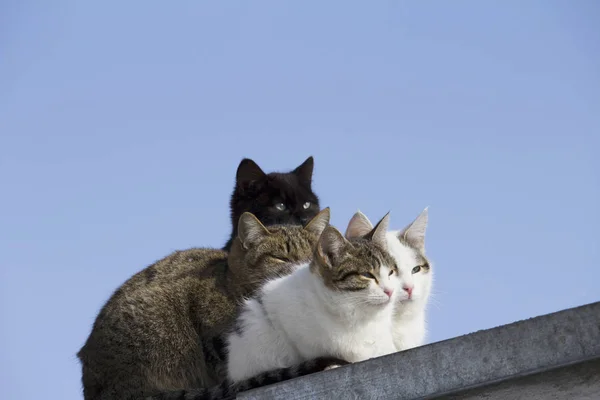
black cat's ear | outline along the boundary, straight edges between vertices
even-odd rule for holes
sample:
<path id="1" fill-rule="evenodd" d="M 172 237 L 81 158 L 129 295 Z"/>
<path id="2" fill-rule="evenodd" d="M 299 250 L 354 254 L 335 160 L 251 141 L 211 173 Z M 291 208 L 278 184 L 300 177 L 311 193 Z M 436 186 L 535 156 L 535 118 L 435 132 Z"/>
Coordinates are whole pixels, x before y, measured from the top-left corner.
<path id="1" fill-rule="evenodd" d="M 319 236 L 325 229 L 328 225 L 330 220 L 330 210 L 328 206 L 322 210 L 314 217 L 308 222 L 304 228 L 304 230 L 310 231 L 314 233 Z"/>
<path id="2" fill-rule="evenodd" d="M 333 226 L 330 225 L 326 227 L 318 241 L 316 255 L 319 259 L 321 265 L 328 267 L 332 267 L 339 262 L 343 256 L 345 248 L 348 243 L 341 233 Z"/>
<path id="3" fill-rule="evenodd" d="M 243 213 L 238 222 L 238 237 L 243 247 L 246 249 L 259 243 L 262 239 L 270 234 L 267 228 L 250 212 Z"/>
<path id="4" fill-rule="evenodd" d="M 312 183 L 312 177 L 314 164 L 314 160 L 312 156 L 310 156 L 299 166 L 292 172 L 298 177 L 298 178 L 303 185 L 310 188 Z"/>
<path id="5" fill-rule="evenodd" d="M 366 239 L 371 240 L 380 246 L 384 249 L 387 249 L 387 245 L 386 234 L 388 229 L 389 223 L 389 217 L 390 213 L 388 212 L 376 225 L 365 237 Z"/>
<path id="6" fill-rule="evenodd" d="M 240 163 L 237 170 L 236 175 L 236 182 L 238 185 L 252 181 L 255 181 L 261 179 L 267 175 L 263 171 L 252 159 L 244 158 Z"/>
<path id="7" fill-rule="evenodd" d="M 428 208 L 427 206 L 413 222 L 406 226 L 403 230 L 398 233 L 398 237 L 401 241 L 405 241 L 406 243 L 422 252 L 426 251 L 425 250 L 425 237 L 426 229 L 428 221 Z"/>
<path id="8" fill-rule="evenodd" d="M 373 228 L 373 226 L 369 219 L 359 210 L 353 215 L 347 227 L 345 235 L 346 238 L 349 239 L 360 237 L 367 235 Z"/>

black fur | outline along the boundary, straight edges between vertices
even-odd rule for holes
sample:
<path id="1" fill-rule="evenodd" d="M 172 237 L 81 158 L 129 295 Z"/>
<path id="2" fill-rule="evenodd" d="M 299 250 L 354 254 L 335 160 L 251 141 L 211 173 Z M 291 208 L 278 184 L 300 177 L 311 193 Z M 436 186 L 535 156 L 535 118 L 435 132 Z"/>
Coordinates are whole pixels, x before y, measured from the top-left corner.
<path id="1" fill-rule="evenodd" d="M 231 197 L 230 204 L 232 231 L 230 238 L 223 249 L 229 251 L 233 240 L 237 235 L 238 220 L 244 212 L 251 212 L 266 226 L 278 224 L 289 225 L 303 225 L 320 211 L 319 199 L 311 189 L 314 161 L 312 155 L 295 169 L 286 173 L 271 172 L 267 174 L 251 159 L 243 159 L 240 163 L 237 170 L 235 187 Z M 279 210 L 274 206 L 279 203 L 285 204 L 285 210 Z M 308 201 L 311 205 L 307 210 L 303 207 Z"/>
<path id="2" fill-rule="evenodd" d="M 321 371 L 330 366 L 335 365 L 345 365 L 350 364 L 343 360 L 331 357 L 322 357 L 316 359 L 304 362 L 296 366 L 269 371 L 249 379 L 235 384 L 226 381 L 219 385 L 208 389 L 201 389 L 181 390 L 161 393 L 147 398 L 146 400 L 226 400 L 235 399 L 237 393 L 264 386 L 273 384 L 294 378 Z"/>

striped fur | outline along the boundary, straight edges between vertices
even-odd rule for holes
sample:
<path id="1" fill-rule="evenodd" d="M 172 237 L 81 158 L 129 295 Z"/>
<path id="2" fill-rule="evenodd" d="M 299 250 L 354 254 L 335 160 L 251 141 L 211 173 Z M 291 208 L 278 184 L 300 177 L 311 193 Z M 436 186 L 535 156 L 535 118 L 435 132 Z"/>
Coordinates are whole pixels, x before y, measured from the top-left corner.
<path id="1" fill-rule="evenodd" d="M 314 246 L 329 220 L 329 209 L 325 208 L 305 226 L 265 226 L 249 212 L 242 215 L 238 235 L 229 253 L 213 249 L 194 249 L 176 252 L 133 276 L 114 293 L 99 313 L 89 337 L 78 354 L 82 367 L 82 380 L 85 400 L 123 400 L 142 399 L 155 393 L 182 388 L 210 388 L 226 379 L 224 343 L 220 338 L 234 323 L 239 304 L 246 298 L 254 295 L 265 281 L 293 272 L 297 265 L 301 265 L 312 258 Z"/>
<path id="2" fill-rule="evenodd" d="M 195 389 L 164 392 L 148 398 L 145 400 L 225 400 L 234 399 L 237 393 L 299 377 L 328 369 L 328 367 L 340 366 L 350 364 L 343 360 L 331 357 L 323 357 L 307 361 L 295 366 L 266 372 L 249 379 L 233 384 L 228 381 L 208 389 Z"/>

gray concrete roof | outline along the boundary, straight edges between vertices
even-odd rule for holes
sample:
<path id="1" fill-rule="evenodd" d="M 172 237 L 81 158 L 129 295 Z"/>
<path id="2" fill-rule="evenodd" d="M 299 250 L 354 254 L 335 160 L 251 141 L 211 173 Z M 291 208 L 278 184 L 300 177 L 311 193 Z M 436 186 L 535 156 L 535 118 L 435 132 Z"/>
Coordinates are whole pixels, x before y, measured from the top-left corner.
<path id="1" fill-rule="evenodd" d="M 526 399 L 530 400 L 541 399 L 600 399 L 600 302 L 590 304 L 470 334 L 405 351 L 241 393 L 238 399 L 386 399 L 403 400 L 426 399 Z"/>

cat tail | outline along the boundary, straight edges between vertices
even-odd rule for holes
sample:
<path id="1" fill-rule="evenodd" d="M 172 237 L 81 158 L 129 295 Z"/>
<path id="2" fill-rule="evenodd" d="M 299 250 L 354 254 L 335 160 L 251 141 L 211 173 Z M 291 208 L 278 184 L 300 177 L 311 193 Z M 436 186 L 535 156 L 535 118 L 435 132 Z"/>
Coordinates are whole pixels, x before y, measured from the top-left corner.
<path id="1" fill-rule="evenodd" d="M 333 357 L 319 357 L 319 358 L 308 360 L 294 366 L 268 371 L 230 386 L 230 389 L 234 391 L 233 395 L 240 392 L 245 391 L 263 386 L 269 385 L 321 371 L 348 364 L 349 362 Z M 193 399 L 196 400 L 205 400 L 203 399 Z"/>
<path id="2" fill-rule="evenodd" d="M 193 389 L 164 392 L 154 396 L 146 398 L 146 400 L 231 400 L 235 399 L 237 393 L 264 386 L 269 385 L 302 376 L 348 364 L 348 362 L 334 357 L 322 357 L 303 362 L 295 366 L 283 368 L 265 372 L 249 379 L 235 383 L 227 381 L 211 388 L 203 389 Z"/>

